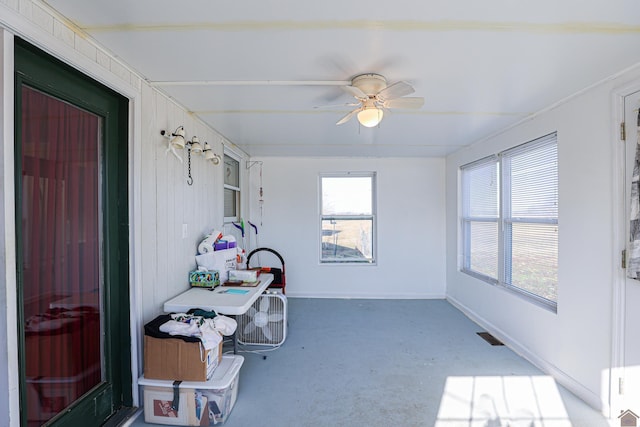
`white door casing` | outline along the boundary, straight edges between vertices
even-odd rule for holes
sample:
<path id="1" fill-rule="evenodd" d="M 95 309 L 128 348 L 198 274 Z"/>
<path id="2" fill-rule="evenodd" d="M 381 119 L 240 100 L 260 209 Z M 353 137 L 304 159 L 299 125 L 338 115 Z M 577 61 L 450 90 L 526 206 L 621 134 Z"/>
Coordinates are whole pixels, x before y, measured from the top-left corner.
<path id="1" fill-rule="evenodd" d="M 640 280 L 630 279 L 625 277 L 620 305 L 617 309 L 621 310 L 620 317 L 622 321 L 621 341 L 621 356 L 622 366 L 620 372 L 622 379 L 617 390 L 620 392 L 619 411 L 628 409 L 636 413 L 640 413 Z M 638 143 L 638 112 L 640 105 L 640 91 L 624 96 L 625 149 L 624 162 L 624 195 L 625 199 L 624 204 L 625 208 L 624 215 L 624 237 L 628 255 L 631 176 L 633 172 L 636 147 Z M 615 412 L 611 415 L 617 416 Z"/>

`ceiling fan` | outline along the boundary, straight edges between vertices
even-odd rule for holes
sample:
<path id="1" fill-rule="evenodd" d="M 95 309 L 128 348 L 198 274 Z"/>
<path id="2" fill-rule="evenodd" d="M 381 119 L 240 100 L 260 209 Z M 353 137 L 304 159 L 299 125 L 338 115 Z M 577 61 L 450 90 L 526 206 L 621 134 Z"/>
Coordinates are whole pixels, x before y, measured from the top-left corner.
<path id="1" fill-rule="evenodd" d="M 411 85 L 404 81 L 400 81 L 387 86 L 387 81 L 382 75 L 370 73 L 355 76 L 351 81 L 351 86 L 343 86 L 343 89 L 356 98 L 359 102 L 346 105 L 358 107 L 347 114 L 338 121 L 335 125 L 340 125 L 349 121 L 352 117 L 357 115 L 358 120 L 364 127 L 374 127 L 378 125 L 383 118 L 384 110 L 396 108 L 415 109 L 420 108 L 424 103 L 424 98 L 420 97 L 404 97 L 416 91 Z"/>

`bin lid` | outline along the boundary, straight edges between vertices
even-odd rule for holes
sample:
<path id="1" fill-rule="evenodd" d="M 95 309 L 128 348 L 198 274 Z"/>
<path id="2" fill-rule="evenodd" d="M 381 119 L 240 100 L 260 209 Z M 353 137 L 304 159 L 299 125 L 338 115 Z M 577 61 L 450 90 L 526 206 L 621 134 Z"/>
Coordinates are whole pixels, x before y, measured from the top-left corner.
<path id="1" fill-rule="evenodd" d="M 238 373 L 244 361 L 244 357 L 240 355 L 223 355 L 219 364 L 215 369 L 213 373 L 212 378 L 204 382 L 190 381 L 184 381 L 180 383 L 179 388 L 186 389 L 224 389 L 229 387 Z M 146 379 L 143 374 L 138 380 L 138 385 L 149 386 L 166 387 L 171 388 L 173 385 L 173 380 Z"/>

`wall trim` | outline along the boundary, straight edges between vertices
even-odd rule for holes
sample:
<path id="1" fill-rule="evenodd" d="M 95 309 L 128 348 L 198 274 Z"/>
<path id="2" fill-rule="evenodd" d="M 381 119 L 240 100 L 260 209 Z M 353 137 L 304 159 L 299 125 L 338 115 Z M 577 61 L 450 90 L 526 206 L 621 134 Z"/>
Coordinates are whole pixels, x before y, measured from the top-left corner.
<path id="1" fill-rule="evenodd" d="M 389 300 L 398 299 L 408 299 L 415 300 L 422 299 L 426 300 L 435 299 L 446 299 L 445 294 L 431 294 L 393 293 L 375 294 L 373 295 L 369 293 L 351 293 L 347 295 L 338 293 L 308 293 L 300 292 L 302 293 L 292 292 L 288 290 L 286 296 L 289 298 L 307 298 L 330 299 L 391 299 Z"/>
<path id="2" fill-rule="evenodd" d="M 2 403 L 3 411 L 7 411 L 7 417 L 11 424 L 18 424 L 20 420 L 19 391 L 20 382 L 19 373 L 19 364 L 17 351 L 10 351 L 18 347 L 17 316 L 17 299 L 16 242 L 15 203 L 14 134 L 14 36 L 0 27 L 0 41 L 2 45 L 0 49 L 0 93 L 2 93 L 2 103 L 0 107 L 0 146 L 2 150 L 0 169 L 0 176 L 2 180 L 0 191 L 1 220 L 0 235 L 2 247 L 0 251 L 0 276 L 4 284 L 2 288 L 2 300 L 4 304 L 0 309 L 0 321 L 4 322 L 5 329 L 0 334 L 6 341 L 3 352 L 0 358 L 5 364 L 1 365 L 7 369 L 0 376 L 2 391 L 6 385 L 8 399 Z"/>
<path id="3" fill-rule="evenodd" d="M 625 144 L 621 142 L 619 134 L 619 124 L 625 120 L 625 97 L 640 91 L 639 76 L 631 81 L 614 87 L 610 93 L 611 105 L 610 117 L 611 123 L 611 142 L 614 146 L 612 160 L 612 187 L 613 201 L 611 210 L 612 214 L 612 245 L 614 249 L 613 254 L 612 289 L 611 371 L 610 378 L 610 404 L 613 414 L 626 408 L 622 407 L 623 398 L 617 391 L 619 378 L 624 378 L 624 371 L 625 329 L 626 307 L 625 303 L 626 295 L 626 270 L 620 267 L 620 252 L 627 247 L 626 220 L 626 189 L 625 176 L 619 172 L 625 170 L 626 150 Z M 628 124 L 627 135 L 634 135 L 632 124 Z"/>

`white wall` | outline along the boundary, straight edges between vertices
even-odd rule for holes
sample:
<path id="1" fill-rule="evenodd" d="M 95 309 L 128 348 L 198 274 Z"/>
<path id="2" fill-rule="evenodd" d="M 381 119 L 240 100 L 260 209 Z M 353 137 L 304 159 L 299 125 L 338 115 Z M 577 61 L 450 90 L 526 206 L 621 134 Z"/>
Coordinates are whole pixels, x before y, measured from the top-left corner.
<path id="1" fill-rule="evenodd" d="M 444 159 L 425 158 L 411 159 L 315 158 L 268 158 L 251 158 L 262 163 L 264 198 L 262 225 L 259 230 L 260 245 L 273 248 L 283 256 L 286 265 L 287 295 L 296 296 L 355 298 L 443 298 L 445 291 L 445 260 Z M 319 207 L 318 186 L 319 172 L 375 171 L 377 175 L 377 266 L 319 265 Z M 251 221 L 259 225 L 261 221 L 258 208 L 259 164 L 250 167 L 251 183 Z M 274 260 L 267 265 L 275 267 L 280 264 Z M 271 261 L 264 258 L 262 264 Z"/>
<path id="2" fill-rule="evenodd" d="M 218 156 L 223 154 L 222 138 L 199 122 L 157 91 L 142 84 L 142 153 L 141 180 L 142 242 L 143 247 L 141 288 L 143 293 L 143 317 L 146 321 L 161 313 L 164 302 L 188 288 L 187 273 L 195 268 L 195 256 L 198 243 L 213 229 L 223 229 L 223 163 L 215 166 L 200 154 L 192 154 L 192 168 L 193 186 L 187 184 L 187 150 L 177 150 L 178 157 L 167 151 L 167 140 L 160 136 L 160 129 L 172 131 L 179 125 L 184 125 L 188 140 L 196 134 L 203 145 L 206 140 Z M 183 226 L 187 227 L 187 236 L 183 237 Z"/>
<path id="3" fill-rule="evenodd" d="M 612 341 L 612 292 L 615 274 L 619 267 L 621 249 L 614 240 L 614 207 L 620 198 L 613 194 L 617 174 L 615 157 L 622 144 L 614 138 L 616 126 L 612 119 L 612 93 L 616 87 L 638 77 L 637 73 L 628 73 L 604 83 L 496 136 L 449 156 L 446 161 L 447 191 L 447 298 L 473 318 L 546 371 L 553 374 L 573 391 L 593 406 L 607 410 Z M 514 294 L 459 272 L 459 167 L 466 163 L 547 134 L 557 130 L 559 151 L 559 258 L 557 314 L 533 304 Z"/>

